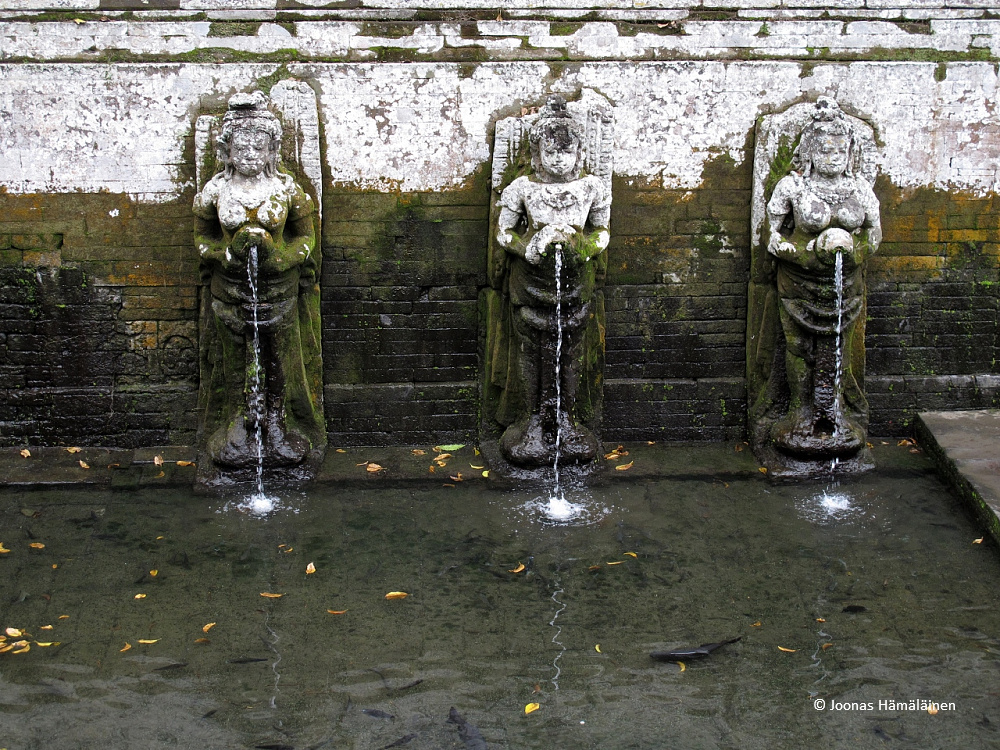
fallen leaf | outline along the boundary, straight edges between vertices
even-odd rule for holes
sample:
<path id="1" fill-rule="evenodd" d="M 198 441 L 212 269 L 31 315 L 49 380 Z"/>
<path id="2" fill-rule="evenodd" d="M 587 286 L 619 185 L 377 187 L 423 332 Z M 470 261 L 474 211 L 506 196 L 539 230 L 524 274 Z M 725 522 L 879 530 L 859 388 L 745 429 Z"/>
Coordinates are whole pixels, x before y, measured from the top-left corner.
<path id="1" fill-rule="evenodd" d="M 275 599 L 283 597 L 284 595 L 283 593 L 279 593 L 261 592 L 260 595 L 261 597 Z"/>
<path id="2" fill-rule="evenodd" d="M 778 645 L 777 649 L 783 652 L 792 653 L 793 653 L 797 651 L 797 649 L 791 649 L 779 646 Z"/>
<path id="3" fill-rule="evenodd" d="M 78 461 L 80 467 L 84 469 L 89 469 L 90 467 L 87 463 L 82 460 Z"/>
<path id="4" fill-rule="evenodd" d="M 310 562 L 306 567 L 306 574 L 312 574 L 316 572 L 316 568 L 313 562 Z"/>
<path id="5" fill-rule="evenodd" d="M 134 595 L 134 599 L 142 599 L 146 598 L 147 594 L 142 593 Z"/>
<path id="6" fill-rule="evenodd" d="M 629 551 L 623 553 L 624 555 L 629 556 L 635 558 L 637 558 L 637 554 L 634 552 Z"/>
<path id="7" fill-rule="evenodd" d="M 461 448 L 465 447 L 465 444 L 451 444 L 445 445 L 438 446 L 434 448 L 435 452 L 448 452 L 460 450 Z"/>
<path id="8" fill-rule="evenodd" d="M 400 591 L 392 591 L 385 594 L 385 599 L 390 600 L 407 598 L 408 593 Z"/>
<path id="9" fill-rule="evenodd" d="M 426 451 L 425 451 L 421 449 L 413 449 L 411 452 L 412 455 L 417 456 L 421 456 L 426 455 Z"/>
<path id="10" fill-rule="evenodd" d="M 281 543 L 283 544 L 279 544 L 278 547 L 280 549 L 287 547 L 287 544 Z"/>
<path id="11" fill-rule="evenodd" d="M 202 627 L 203 632 L 207 633 L 210 630 L 218 623 L 215 622 L 212 622 L 208 623 Z"/>
<path id="12" fill-rule="evenodd" d="M 40 626 L 40 628 L 38 629 L 45 630 L 53 630 L 53 626 L 51 625 L 43 625 L 45 626 Z"/>
<path id="13" fill-rule="evenodd" d="M 463 477 L 461 473 L 457 473 L 459 474 L 453 476 L 451 475 L 450 474 L 449 478 L 456 482 L 460 482 L 463 481 Z"/>
<path id="14" fill-rule="evenodd" d="M 745 447 L 741 444 L 737 444 L 734 448 L 735 453 L 736 452 L 742 452 L 744 448 Z"/>
<path id="15" fill-rule="evenodd" d="M 454 488 L 457 486 L 455 484 L 445 483 L 441 486 L 445 487 Z"/>
<path id="16" fill-rule="evenodd" d="M 120 652 L 124 652 L 129 650 L 133 647 L 127 641 L 124 647 L 120 649 Z"/>
<path id="17" fill-rule="evenodd" d="M 165 477 L 165 473 L 164 471 L 160 471 L 155 477 L 156 478 L 161 478 Z"/>
<path id="18" fill-rule="evenodd" d="M 614 561 L 610 562 L 607 562 L 606 565 L 618 565 L 623 564 L 623 561 Z"/>
<path id="19" fill-rule="evenodd" d="M 759 466 L 758 471 L 763 474 L 767 474 L 768 472 L 767 468 L 765 467 L 760 467 Z"/>
<path id="20" fill-rule="evenodd" d="M 598 653 L 602 653 L 601 651 L 600 644 L 596 644 L 595 647 L 595 651 Z"/>
<path id="21" fill-rule="evenodd" d="M 58 568 L 58 564 L 52 564 L 52 569 L 56 569 Z"/>
<path id="22" fill-rule="evenodd" d="M 156 643 L 160 639 L 140 639 L 139 638 L 138 643 L 148 645 Z"/>
<path id="23" fill-rule="evenodd" d="M 0 554 L 6 554 L 11 552 L 12 551 L 8 549 L 3 546 L 2 542 L 0 542 Z"/>
<path id="24" fill-rule="evenodd" d="M 294 547 L 287 547 L 284 551 L 285 554 L 292 552 L 294 549 Z"/>
<path id="25" fill-rule="evenodd" d="M 369 463 L 366 468 L 366 472 L 375 473 L 384 470 L 382 466 L 376 463 Z"/>
<path id="26" fill-rule="evenodd" d="M 194 642 L 198 644 L 206 644 L 210 643 L 210 639 L 205 637 L 200 637 L 202 638 L 196 638 Z"/>
<path id="27" fill-rule="evenodd" d="M 525 570 L 526 566 L 522 563 L 519 562 L 515 569 L 511 569 L 507 572 L 516 573 L 514 574 L 519 573 Z"/>
<path id="28" fill-rule="evenodd" d="M 149 571 L 149 575 L 152 577 L 156 577 L 158 574 L 158 569 L 153 569 Z"/>
<path id="29" fill-rule="evenodd" d="M 935 715 L 939 712 L 939 708 L 933 703 L 927 707 L 927 712 L 931 715 Z M 17 653 L 19 652 L 14 652 Z"/>
<path id="30" fill-rule="evenodd" d="M 826 643 L 822 644 L 821 649 L 825 651 L 826 650 L 834 645 L 833 643 Z"/>
<path id="31" fill-rule="evenodd" d="M 542 692 L 542 689 L 540 684 L 536 683 L 533 688 L 532 692 L 536 694 Z"/>
<path id="32" fill-rule="evenodd" d="M 73 21 L 76 25 L 81 25 L 87 22 L 83 19 L 78 18 L 74 18 Z"/>
<path id="33" fill-rule="evenodd" d="M 540 708 L 540 704 L 536 702 L 533 702 L 526 705 L 524 709 L 525 715 L 530 714 L 536 711 Z"/>
<path id="34" fill-rule="evenodd" d="M 607 460 L 614 460 L 618 458 L 619 458 L 619 454 L 616 452 L 611 452 L 606 454 L 605 453 L 604 458 Z"/>
<path id="35" fill-rule="evenodd" d="M 449 453 L 442 453 L 436 456 L 432 459 L 436 462 L 446 461 L 446 460 L 451 458 L 453 456 Z"/>
<path id="36" fill-rule="evenodd" d="M 10 651 L 14 648 L 13 644 L 9 644 L 4 646 L 0 647 L 0 654 L 9 652 Z"/>
<path id="37" fill-rule="evenodd" d="M 68 453 L 73 454 L 74 454 L 78 453 L 82 451 L 82 449 L 74 446 L 75 447 L 69 447 L 65 449 Z"/>
<path id="38" fill-rule="evenodd" d="M 37 542 L 29 543 L 29 547 L 35 549 L 43 549 L 45 548 L 45 544 Z"/>
<path id="39" fill-rule="evenodd" d="M 336 451 L 335 452 L 343 454 L 347 453 L 348 452 L 344 449 L 340 448 L 341 449 L 336 449 Z"/>
<path id="40" fill-rule="evenodd" d="M 27 458 L 31 456 L 31 454 L 29 450 L 25 448 L 20 451 L 20 455 L 25 458 Z"/>
<path id="41" fill-rule="evenodd" d="M 41 642 L 35 641 L 35 644 L 40 647 L 50 647 L 55 645 L 59 645 L 59 642 Z"/>
<path id="42" fill-rule="evenodd" d="M 159 455 L 155 455 L 154 458 L 154 464 L 157 466 L 162 466 L 164 462 L 163 456 Z"/>
<path id="43" fill-rule="evenodd" d="M 588 571 L 593 571 L 600 570 L 601 566 L 599 565 L 593 565 L 588 567 Z"/>
<path id="44" fill-rule="evenodd" d="M 826 622 L 825 618 L 815 618 L 815 621 L 820 623 L 824 623 Z"/>
<path id="45" fill-rule="evenodd" d="M 429 466 L 429 473 L 435 473 L 435 467 L 433 466 Z"/>
<path id="46" fill-rule="evenodd" d="M 156 540 L 161 540 L 165 538 L 164 536 L 158 536 L 157 535 Z"/>
<path id="47" fill-rule="evenodd" d="M 7 627 L 5 631 L 6 635 L 13 637 L 19 637 L 22 635 L 22 631 L 19 629 L 11 627 Z"/>
<path id="48" fill-rule="evenodd" d="M 484 478 L 488 478 L 489 476 L 489 470 L 485 470 L 481 473 Z"/>
<path id="49" fill-rule="evenodd" d="M 180 467 L 184 467 L 195 466 L 195 462 L 183 460 L 176 461 L 176 465 Z"/>
<path id="50" fill-rule="evenodd" d="M 627 464 L 619 465 L 615 467 L 617 471 L 626 471 L 633 467 L 634 461 Z"/>
<path id="51" fill-rule="evenodd" d="M 476 447 L 474 447 L 474 455 L 478 456 L 481 455 L 480 450 Z"/>
<path id="52" fill-rule="evenodd" d="M 470 464 L 470 468 L 477 470 L 481 470 L 485 468 L 485 466 L 479 465 L 474 465 Z"/>
<path id="53" fill-rule="evenodd" d="M 19 649 L 15 650 L 10 653 L 14 654 L 21 654 L 30 651 L 30 644 L 26 644 Z"/>
<path id="54" fill-rule="evenodd" d="M 762 622 L 759 620 L 758 620 L 751 624 L 752 627 L 762 627 Z"/>
<path id="55" fill-rule="evenodd" d="M 686 666 L 684 662 L 676 662 L 678 665 L 682 673 L 686 670 Z"/>
<path id="56" fill-rule="evenodd" d="M 356 463 L 356 466 L 367 466 L 369 463 L 369 461 L 364 461 L 366 462 Z"/>
<path id="57" fill-rule="evenodd" d="M 984 537 L 979 537 L 981 538 L 974 539 L 972 543 L 975 544 L 982 544 L 984 540 Z"/>
<path id="58" fill-rule="evenodd" d="M 68 615 L 59 615 L 57 619 L 68 619 L 71 617 Z"/>
<path id="59" fill-rule="evenodd" d="M 328 609 L 327 611 L 329 614 L 336 615 L 340 615 L 345 613 L 349 610 L 332 610 Z"/>

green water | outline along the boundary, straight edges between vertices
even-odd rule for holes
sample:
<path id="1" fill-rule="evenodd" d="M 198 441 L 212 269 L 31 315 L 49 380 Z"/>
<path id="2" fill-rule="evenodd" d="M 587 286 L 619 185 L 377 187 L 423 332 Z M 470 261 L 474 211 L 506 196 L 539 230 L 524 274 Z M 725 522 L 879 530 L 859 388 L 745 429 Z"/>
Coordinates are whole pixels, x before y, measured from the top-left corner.
<path id="1" fill-rule="evenodd" d="M 751 477 L 725 482 L 706 475 L 607 485 L 579 498 L 587 519 L 563 525 L 546 522 L 532 492 L 498 492 L 468 486 L 363 491 L 332 486 L 288 497 L 265 519 L 175 489 L 111 493 L 3 490 L 0 499 L 0 540 L 10 552 L 0 556 L 0 626 L 28 631 L 30 652 L 0 654 L 0 746 L 9 750 L 97 748 L 385 748 L 464 748 L 456 726 L 446 720 L 453 705 L 493 748 L 769 748 L 996 747 L 1000 741 L 998 555 L 991 543 L 972 544 L 980 534 L 926 465 L 916 462 L 829 491 L 825 506 L 822 484 L 775 488 Z M 743 639 L 682 668 L 649 659 L 650 652 L 736 637 Z M 954 702 L 954 711 L 879 709 L 879 700 Z M 814 700 L 875 704 L 873 710 L 815 710 Z M 389 591 L 407 591 L 406 599 L 385 600 Z"/>

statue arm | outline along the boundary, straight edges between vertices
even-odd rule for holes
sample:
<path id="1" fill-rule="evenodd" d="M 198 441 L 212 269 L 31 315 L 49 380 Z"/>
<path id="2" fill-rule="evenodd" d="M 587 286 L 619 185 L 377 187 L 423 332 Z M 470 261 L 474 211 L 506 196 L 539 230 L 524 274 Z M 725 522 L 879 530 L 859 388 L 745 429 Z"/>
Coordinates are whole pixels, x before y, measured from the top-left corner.
<path id="1" fill-rule="evenodd" d="M 882 241 L 882 230 L 880 218 L 880 204 L 870 185 L 862 179 L 861 184 L 861 201 L 866 214 L 863 226 L 863 240 L 866 246 L 864 250 L 866 255 L 876 252 Z"/>
<path id="2" fill-rule="evenodd" d="M 310 196 L 304 192 L 300 186 L 296 184 L 290 194 L 288 216 L 280 240 L 275 245 L 268 260 L 268 267 L 275 272 L 281 273 L 300 265 L 304 276 L 315 275 L 315 257 L 316 236 L 314 222 L 315 206 Z"/>
<path id="3" fill-rule="evenodd" d="M 226 263 L 226 252 L 228 248 L 228 244 L 220 223 L 215 203 L 210 192 L 207 188 L 196 195 L 193 208 L 195 219 L 194 234 L 195 244 L 203 262 L 222 264 Z"/>
<path id="4" fill-rule="evenodd" d="M 587 223 L 589 231 L 582 239 L 580 251 L 581 259 L 586 262 L 600 255 L 608 246 L 610 239 L 610 233 L 609 229 L 610 223 L 611 201 L 609 191 L 605 188 L 604 183 L 599 183 L 599 199 L 594 202 L 589 213 Z"/>
<path id="5" fill-rule="evenodd" d="M 788 215 L 792 213 L 794 196 L 797 191 L 795 179 L 791 174 L 780 180 L 775 187 L 771 198 L 766 208 L 769 230 L 768 244 L 767 248 L 769 253 L 780 259 L 795 261 L 800 253 L 793 243 L 787 241 L 780 230 Z"/>

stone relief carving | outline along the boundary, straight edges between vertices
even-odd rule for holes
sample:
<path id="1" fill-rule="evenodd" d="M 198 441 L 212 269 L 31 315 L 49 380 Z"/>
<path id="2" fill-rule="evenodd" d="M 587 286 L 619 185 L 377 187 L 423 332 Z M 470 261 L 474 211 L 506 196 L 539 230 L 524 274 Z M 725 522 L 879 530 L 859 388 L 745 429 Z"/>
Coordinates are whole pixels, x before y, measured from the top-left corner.
<path id="1" fill-rule="evenodd" d="M 844 113 L 833 99 L 821 96 L 815 104 L 798 104 L 785 113 L 764 118 L 757 132 L 752 226 L 754 235 L 748 328 L 748 395 L 753 446 L 774 479 L 857 473 L 873 467 L 866 444 L 868 409 L 864 388 L 865 260 L 881 243 L 880 205 L 872 190 L 875 176 L 875 144 L 871 126 Z"/>
<path id="2" fill-rule="evenodd" d="M 498 434 L 501 453 L 513 465 L 526 467 L 591 461 L 598 453 L 600 443 L 593 431 L 600 414 L 604 349 L 604 306 L 601 288 L 606 269 L 611 199 L 612 117 L 610 104 L 593 92 L 584 91 L 579 101 L 567 103 L 562 97 L 552 96 L 538 112 L 497 122 L 493 174 L 494 201 L 491 225 L 489 272 L 491 288 L 487 294 L 487 360 L 485 370 L 485 428 Z"/>
<path id="3" fill-rule="evenodd" d="M 282 81 L 271 90 L 271 103 L 280 115 L 268 109 L 268 99 L 260 91 L 232 96 L 224 117 L 199 117 L 196 137 L 200 190 L 194 199 L 195 243 L 201 259 L 202 277 L 199 413 L 199 482 L 209 485 L 242 479 L 253 469 L 282 471 L 303 479 L 322 456 L 327 441 L 323 411 L 319 279 L 320 262 L 318 210 L 321 182 L 315 97 L 308 85 Z"/>

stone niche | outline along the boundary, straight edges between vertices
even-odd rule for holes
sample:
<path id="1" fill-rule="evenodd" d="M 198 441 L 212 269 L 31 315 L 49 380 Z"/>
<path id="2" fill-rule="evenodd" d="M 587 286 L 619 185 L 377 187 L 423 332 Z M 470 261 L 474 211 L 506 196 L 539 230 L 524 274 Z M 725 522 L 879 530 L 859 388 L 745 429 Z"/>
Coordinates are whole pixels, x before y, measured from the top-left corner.
<path id="1" fill-rule="evenodd" d="M 868 407 L 865 388 L 866 260 L 877 251 L 882 237 L 879 202 L 872 190 L 879 160 L 873 128 L 864 121 L 844 112 L 832 98 L 820 96 L 817 101 L 795 105 L 784 112 L 762 118 L 757 129 L 753 179 L 751 272 L 747 325 L 747 379 L 750 434 L 754 450 L 774 481 L 808 478 L 831 478 L 864 472 L 874 467 L 867 443 Z"/>

